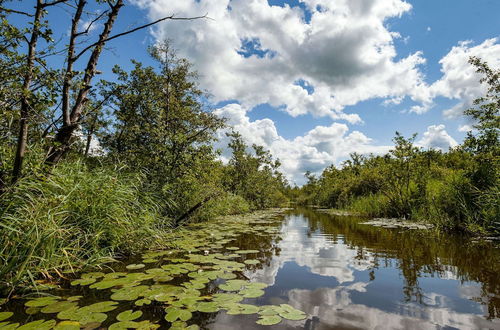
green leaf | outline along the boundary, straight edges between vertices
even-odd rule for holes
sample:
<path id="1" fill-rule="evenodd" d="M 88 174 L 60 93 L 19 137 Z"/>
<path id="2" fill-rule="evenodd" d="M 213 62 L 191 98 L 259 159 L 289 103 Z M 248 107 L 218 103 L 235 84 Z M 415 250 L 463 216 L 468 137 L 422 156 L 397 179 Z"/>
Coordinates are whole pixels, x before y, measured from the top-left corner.
<path id="1" fill-rule="evenodd" d="M 81 328 L 81 324 L 79 322 L 73 321 L 61 321 L 63 322 L 59 322 L 54 328 L 54 330 L 78 330 Z"/>
<path id="2" fill-rule="evenodd" d="M 192 318 L 192 314 L 190 311 L 174 307 L 169 307 L 166 309 L 167 315 L 166 313 L 165 319 L 169 322 L 174 322 L 178 320 L 186 321 Z"/>
<path id="3" fill-rule="evenodd" d="M 56 321 L 54 320 L 48 320 L 50 321 L 42 320 L 36 320 L 38 321 L 33 321 L 19 327 L 18 330 L 48 330 L 52 329 L 56 325 Z"/>
<path id="4" fill-rule="evenodd" d="M 8 319 L 13 316 L 14 313 L 12 312 L 0 312 L 0 321 L 3 321 Z"/>
<path id="5" fill-rule="evenodd" d="M 128 310 L 118 314 L 119 315 L 115 318 L 119 321 L 133 321 L 139 318 L 143 315 L 143 312 L 142 311 L 138 311 Z"/>
<path id="6" fill-rule="evenodd" d="M 258 321 L 256 321 L 257 324 L 262 325 L 275 325 L 281 322 L 281 317 L 274 315 L 270 316 L 261 316 Z"/>
<path id="7" fill-rule="evenodd" d="M 144 268 L 146 266 L 143 264 L 131 264 L 126 266 L 126 268 L 129 270 L 136 270 Z"/>

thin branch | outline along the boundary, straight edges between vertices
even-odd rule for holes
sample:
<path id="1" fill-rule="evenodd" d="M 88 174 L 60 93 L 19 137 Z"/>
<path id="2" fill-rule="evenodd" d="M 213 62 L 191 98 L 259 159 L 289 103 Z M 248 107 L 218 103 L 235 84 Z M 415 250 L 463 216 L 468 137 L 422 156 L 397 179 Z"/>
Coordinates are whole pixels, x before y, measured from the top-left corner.
<path id="1" fill-rule="evenodd" d="M 165 17 L 130 30 L 117 34 L 106 39 L 101 41 L 96 42 L 90 45 L 85 48 L 77 55 L 76 54 L 75 60 L 82 56 L 86 52 L 92 48 L 100 44 L 100 43 L 107 42 L 125 35 L 127 35 L 142 29 L 149 27 L 166 20 L 193 20 L 207 18 L 208 13 L 202 16 L 190 17 L 176 17 L 173 15 Z"/>
<path id="2" fill-rule="evenodd" d="M 92 26 L 95 22 L 99 20 L 105 15 L 109 12 L 108 11 L 104 11 L 88 24 L 87 28 L 83 31 L 75 34 L 77 35 L 74 36 L 78 37 L 85 34 L 88 34 Z"/>
<path id="3" fill-rule="evenodd" d="M 54 0 L 56 1 L 45 3 L 44 2 L 43 7 L 47 7 L 55 5 L 69 1 L 67 0 Z"/>
<path id="4" fill-rule="evenodd" d="M 29 17 L 33 17 L 35 15 L 29 13 L 12 9 L 11 9 L 0 7 L 0 11 L 3 11 L 7 13 L 12 13 L 24 15 Z"/>

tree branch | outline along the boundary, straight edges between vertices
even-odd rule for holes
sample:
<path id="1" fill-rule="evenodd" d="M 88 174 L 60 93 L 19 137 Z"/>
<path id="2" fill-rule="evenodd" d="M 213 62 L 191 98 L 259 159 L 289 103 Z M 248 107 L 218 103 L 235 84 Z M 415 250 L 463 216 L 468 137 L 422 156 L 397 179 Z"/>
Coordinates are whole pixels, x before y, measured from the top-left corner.
<path id="1" fill-rule="evenodd" d="M 59 4 L 60 3 L 66 2 L 69 0 L 54 0 L 56 1 L 45 3 L 44 2 L 43 7 L 47 7 Z"/>
<path id="2" fill-rule="evenodd" d="M 29 17 L 33 17 L 35 15 L 29 13 L 12 9 L 11 9 L 0 7 L 0 11 L 2 11 L 8 13 L 12 13 L 24 15 Z"/>
<path id="3" fill-rule="evenodd" d="M 98 41 L 88 46 L 81 51 L 75 56 L 75 60 L 82 56 L 87 51 L 103 42 L 107 42 L 120 37 L 127 35 L 145 28 L 149 27 L 166 20 L 193 20 L 207 18 L 207 14 L 202 16 L 190 17 L 176 17 L 173 15 L 165 17 L 130 30 L 117 34 L 106 39 L 101 41 Z"/>

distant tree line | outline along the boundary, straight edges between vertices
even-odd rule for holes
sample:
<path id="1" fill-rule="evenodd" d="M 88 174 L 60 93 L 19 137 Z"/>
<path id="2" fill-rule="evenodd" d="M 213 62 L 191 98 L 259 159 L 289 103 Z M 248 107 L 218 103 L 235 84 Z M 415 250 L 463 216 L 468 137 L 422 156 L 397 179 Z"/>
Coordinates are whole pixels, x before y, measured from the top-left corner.
<path id="1" fill-rule="evenodd" d="M 407 139 L 397 132 L 394 141 L 395 146 L 388 154 L 381 156 L 370 155 L 366 156 L 355 153 L 338 168 L 333 165 L 324 170 L 319 177 L 307 173 L 308 182 L 301 189 L 295 188 L 290 195 L 300 204 L 311 204 L 325 207 L 347 209 L 374 217 L 397 217 L 430 222 L 447 229 L 500 234 L 500 116 L 500 70 L 494 70 L 478 58 L 472 57 L 470 61 L 483 76 L 481 83 L 487 84 L 488 90 L 485 96 L 475 100 L 473 108 L 466 110 L 465 114 L 474 122 L 474 130 L 469 132 L 462 145 L 445 152 L 433 149 L 425 150 L 414 145 L 415 135 Z"/>

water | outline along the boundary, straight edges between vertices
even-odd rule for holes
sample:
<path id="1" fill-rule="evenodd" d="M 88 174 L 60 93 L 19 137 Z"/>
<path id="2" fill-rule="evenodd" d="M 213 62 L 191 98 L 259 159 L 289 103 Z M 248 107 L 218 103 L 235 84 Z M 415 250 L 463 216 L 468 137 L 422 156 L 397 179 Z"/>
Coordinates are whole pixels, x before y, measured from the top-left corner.
<path id="1" fill-rule="evenodd" d="M 246 299 L 242 303 L 258 305 L 277 305 L 286 303 L 309 314 L 305 320 L 297 321 L 282 320 L 278 325 L 262 326 L 255 323 L 259 315 L 229 315 L 224 311 L 213 313 L 194 312 L 189 324 L 197 324 L 206 329 L 445 329 L 500 329 L 500 248 L 490 243 L 478 242 L 456 235 L 438 235 L 430 232 L 398 229 L 389 229 L 360 224 L 365 220 L 352 217 L 335 216 L 311 209 L 296 209 L 265 224 L 278 230 L 257 233 L 241 228 L 241 235 L 225 246 L 236 246 L 242 249 L 256 249 L 259 253 L 244 255 L 243 259 L 258 259 L 261 263 L 257 265 L 246 265 L 244 272 L 238 272 L 238 278 L 268 284 L 263 297 Z M 161 325 L 161 329 L 168 329 L 170 324 L 163 319 L 165 314 L 161 304 L 137 307 L 131 302 L 120 302 L 120 308 L 108 314 L 108 320 L 99 327 L 104 328 L 113 323 L 117 314 L 130 308 L 144 312 L 142 320 L 148 320 Z M 64 285 L 55 293 L 62 296 L 83 295 L 80 306 L 109 299 L 110 292 Z M 55 316 L 23 314 L 23 301 L 15 301 L 1 309 L 15 312 L 14 321 L 23 323 L 23 318 L 31 320 L 56 318 Z M 217 293 L 220 279 L 204 288 L 203 295 Z M 210 230 L 224 232 L 224 225 L 211 225 Z M 147 265 L 145 269 L 159 267 L 159 263 Z M 175 278 L 176 286 L 183 282 L 183 278 Z M 224 247 L 210 252 L 227 252 Z M 141 262 L 137 257 L 131 259 L 130 263 Z M 114 270 L 125 271 L 124 264 Z"/>
<path id="2" fill-rule="evenodd" d="M 350 217 L 334 216 L 306 209 L 292 211 L 282 222 L 279 237 L 274 244 L 274 252 L 262 269 L 247 272 L 247 276 L 252 280 L 264 282 L 272 286 L 266 290 L 266 295 L 259 299 L 260 304 L 287 302 L 312 316 L 302 323 L 288 322 L 273 327 L 273 329 L 445 329 L 500 329 L 500 249 L 486 243 L 472 243 L 469 239 L 447 235 L 438 236 L 427 232 L 379 228 L 360 224 L 362 220 Z M 257 329 L 251 318 L 234 318 L 219 314 L 208 327 L 212 329 L 234 329 L 237 322 L 241 329 Z"/>

